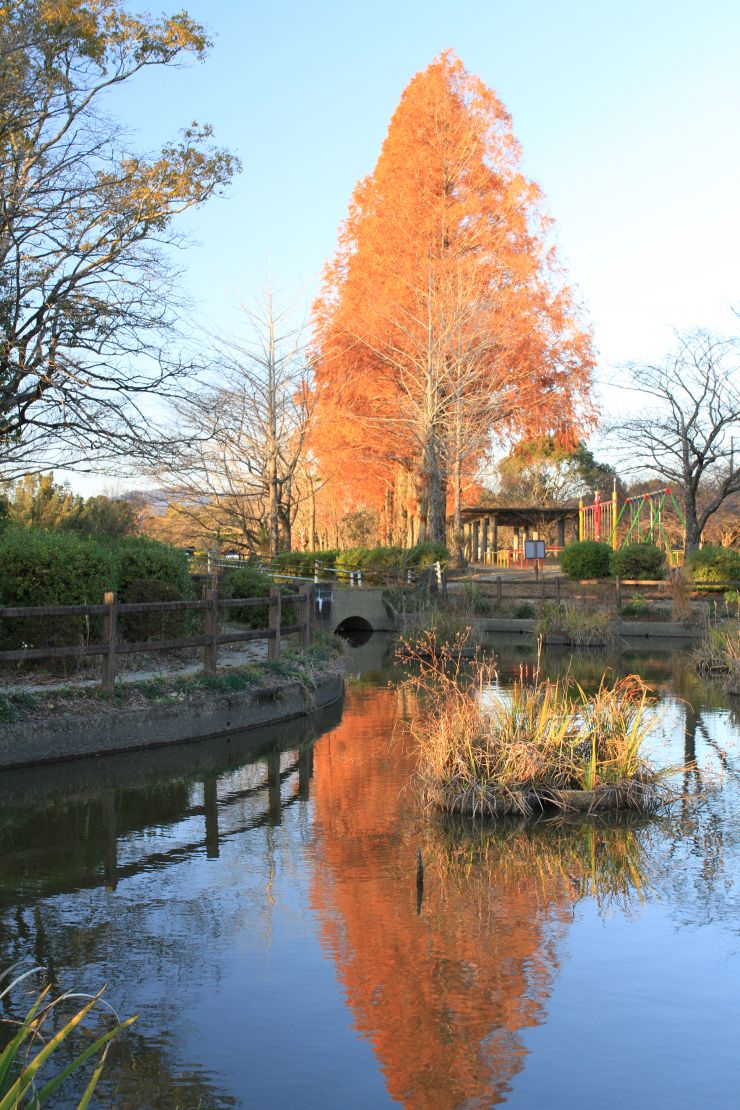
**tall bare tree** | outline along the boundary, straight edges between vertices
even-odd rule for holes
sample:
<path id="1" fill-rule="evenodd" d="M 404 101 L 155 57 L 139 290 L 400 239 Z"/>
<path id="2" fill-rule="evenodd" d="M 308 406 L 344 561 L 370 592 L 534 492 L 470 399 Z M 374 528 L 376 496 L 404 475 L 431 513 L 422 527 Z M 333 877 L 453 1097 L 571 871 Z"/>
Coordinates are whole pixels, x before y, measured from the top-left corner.
<path id="1" fill-rule="evenodd" d="M 658 478 L 670 484 L 683 501 L 685 521 L 685 553 L 689 553 L 699 546 L 705 526 L 730 496 L 740 490 L 740 345 L 737 340 L 721 338 L 704 331 L 679 336 L 676 350 L 658 364 L 636 364 L 630 367 L 631 387 L 644 398 L 641 414 L 616 423 L 611 430 L 633 471 Z"/>
<path id="2" fill-rule="evenodd" d="M 312 397 L 309 387 L 309 368 L 301 338 L 301 331 L 288 324 L 288 311 L 276 311 L 271 291 L 243 310 L 246 336 L 225 341 L 212 338 L 214 367 L 208 379 L 182 393 L 173 403 L 182 444 L 166 465 L 156 464 L 155 477 L 170 490 L 180 509 L 201 527 L 250 552 L 267 545 L 271 554 L 291 547 L 291 529 L 301 494 L 306 438 L 312 410 Z"/>
<path id="3" fill-rule="evenodd" d="M 0 407 L 0 463 L 20 469 L 89 460 L 93 454 L 118 455 L 156 441 L 139 409 L 142 398 L 165 387 L 182 367 L 167 352 L 174 348 L 174 274 L 165 249 L 175 240 L 172 223 L 177 214 L 208 199 L 227 182 L 239 164 L 231 154 L 212 145 L 210 128 L 195 123 L 149 158 L 132 150 L 124 130 L 101 110 L 111 91 L 151 66 L 174 66 L 189 56 L 202 59 L 209 46 L 204 30 L 184 13 L 158 19 L 130 15 L 120 0 L 68 0 L 63 5 L 29 0 L 0 5 Z"/>

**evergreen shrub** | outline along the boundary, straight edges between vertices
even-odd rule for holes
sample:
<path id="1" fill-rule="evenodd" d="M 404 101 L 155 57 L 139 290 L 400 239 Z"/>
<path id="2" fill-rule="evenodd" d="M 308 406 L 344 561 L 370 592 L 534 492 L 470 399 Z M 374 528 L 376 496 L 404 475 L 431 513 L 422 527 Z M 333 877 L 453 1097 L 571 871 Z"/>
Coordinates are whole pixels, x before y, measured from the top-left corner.
<path id="1" fill-rule="evenodd" d="M 611 549 L 609 544 L 602 542 L 588 540 L 574 542 L 565 547 L 561 553 L 560 560 L 561 569 L 569 578 L 576 579 L 604 578 L 609 576 Z"/>
<path id="2" fill-rule="evenodd" d="M 96 604 L 102 603 L 104 591 L 114 589 L 116 568 L 112 551 L 106 545 L 68 533 L 45 532 L 35 528 L 9 527 L 0 538 L 0 605 L 11 607 Z M 101 623 L 100 618 L 72 617 L 12 619 L 3 622 L 0 631 L 3 646 L 14 648 L 24 643 L 30 647 L 71 645 L 94 641 L 100 633 Z"/>
<path id="3" fill-rule="evenodd" d="M 697 583 L 727 582 L 733 582 L 740 579 L 740 551 L 714 544 L 708 544 L 689 555 L 686 561 L 687 568 Z"/>
<path id="4" fill-rule="evenodd" d="M 666 568 L 664 551 L 654 544 L 645 542 L 632 543 L 611 553 L 610 563 L 611 573 L 627 580 L 658 580 L 664 578 Z"/>
<path id="5" fill-rule="evenodd" d="M 178 599 L 189 599 L 195 596 L 189 570 L 189 561 L 186 553 L 174 547 L 143 536 L 137 536 L 109 542 L 116 566 L 116 587 L 120 601 L 125 603 L 135 600 L 130 594 L 133 589 L 138 589 L 141 582 L 159 582 L 171 587 L 178 592 Z"/>

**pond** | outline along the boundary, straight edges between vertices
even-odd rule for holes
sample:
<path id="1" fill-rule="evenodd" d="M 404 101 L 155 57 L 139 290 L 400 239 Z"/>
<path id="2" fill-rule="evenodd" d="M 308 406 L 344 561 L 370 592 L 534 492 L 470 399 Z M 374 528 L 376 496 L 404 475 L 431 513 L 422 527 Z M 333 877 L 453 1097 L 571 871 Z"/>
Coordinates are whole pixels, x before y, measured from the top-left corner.
<path id="1" fill-rule="evenodd" d="M 346 702 L 319 718 L 241 737 L 0 775 L 0 967 L 21 959 L 45 966 L 55 988 L 95 991 L 103 984 L 119 1013 L 140 1018 L 110 1056 L 96 1105 L 118 1108 L 233 1107 L 543 1107 L 736 1107 L 740 1085 L 738 1001 L 740 997 L 740 707 L 694 676 L 680 650 L 634 649 L 626 656 L 548 654 L 543 665 L 551 674 L 570 668 L 584 684 L 596 683 L 605 663 L 617 673 L 640 672 L 660 693 L 662 718 L 652 744 L 660 762 L 699 764 L 680 778 L 687 797 L 658 820 L 626 823 L 506 825 L 472 836 L 428 820 L 408 786 L 414 756 L 394 734 L 394 722 L 406 712 L 403 692 L 392 684 L 392 645 L 376 636 L 352 651 Z M 535 656 L 517 641 L 497 644 L 502 682 L 535 665 Z M 416 885 L 417 849 L 424 860 L 424 891 Z"/>

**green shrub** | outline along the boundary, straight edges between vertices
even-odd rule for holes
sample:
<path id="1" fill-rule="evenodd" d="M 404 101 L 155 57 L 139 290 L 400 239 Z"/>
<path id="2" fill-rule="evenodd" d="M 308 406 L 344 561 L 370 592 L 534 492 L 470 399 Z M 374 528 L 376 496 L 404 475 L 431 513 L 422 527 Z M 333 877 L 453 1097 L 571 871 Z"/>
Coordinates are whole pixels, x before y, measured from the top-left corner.
<path id="1" fill-rule="evenodd" d="M 119 621 L 119 634 L 121 638 L 130 642 L 140 642 L 153 639 L 174 639 L 191 634 L 195 635 L 202 625 L 202 613 L 184 611 L 173 612 L 152 612 L 121 614 Z M 130 583 L 127 589 L 126 602 L 133 603 L 174 602 L 184 600 L 177 588 L 166 582 L 145 579 L 137 582 Z"/>
<path id="2" fill-rule="evenodd" d="M 267 597 L 274 586 L 279 584 L 273 578 L 256 564 L 252 563 L 224 570 L 219 585 L 220 595 L 225 598 L 246 598 Z M 268 605 L 225 610 L 225 618 L 246 624 L 250 628 L 265 628 L 268 624 L 269 610 Z M 281 617 L 281 625 L 289 625 L 297 622 L 296 608 L 294 604 L 289 603 L 282 606 Z M 294 590 L 291 584 L 280 584 L 282 594 L 292 594 Z"/>
<path id="3" fill-rule="evenodd" d="M 438 542 L 428 542 L 417 544 L 406 552 L 406 560 L 408 565 L 415 568 L 422 568 L 427 567 L 438 561 L 442 563 L 444 569 L 449 559 L 449 552 L 445 544 Z"/>
<path id="4" fill-rule="evenodd" d="M 686 560 L 687 567 L 697 583 L 732 582 L 740 579 L 740 552 L 734 549 L 712 544 L 708 544 L 693 553 Z"/>
<path id="5" fill-rule="evenodd" d="M 664 551 L 652 543 L 640 542 L 627 545 L 619 550 L 612 551 L 610 561 L 611 574 L 630 580 L 655 580 L 664 578 L 666 568 Z"/>
<path id="6" fill-rule="evenodd" d="M 514 619 L 532 619 L 535 615 L 535 611 L 532 605 L 527 603 L 524 603 L 517 606 L 514 611 Z"/>
<path id="7" fill-rule="evenodd" d="M 6 606 L 77 605 L 102 603 L 104 592 L 115 587 L 115 563 L 110 548 L 93 540 L 81 538 L 73 534 L 46 532 L 33 528 L 10 527 L 0 538 L 0 603 Z M 24 643 L 30 647 L 82 644 L 95 639 L 100 632 L 100 619 L 81 617 L 9 619 L 3 623 L 0 633 L 4 647 L 14 648 Z"/>
<path id="8" fill-rule="evenodd" d="M 560 558 L 561 570 L 572 579 L 604 578 L 609 576 L 610 570 L 610 557 L 612 553 L 609 544 L 590 540 L 574 542 L 563 549 Z"/>
<path id="9" fill-rule="evenodd" d="M 146 581 L 164 583 L 177 591 L 180 598 L 187 599 L 192 598 L 194 593 L 189 570 L 189 561 L 186 553 L 174 547 L 146 537 L 128 537 L 120 541 L 109 543 L 116 565 L 116 588 L 121 602 L 131 602 L 130 592 L 134 586 Z"/>
<path id="10" fill-rule="evenodd" d="M 223 598 L 251 598 L 268 596 L 275 583 L 271 576 L 254 563 L 224 570 L 219 583 L 219 592 Z M 244 623 L 251 628 L 263 628 L 267 626 L 269 610 L 267 605 L 240 609 L 232 609 L 225 611 L 228 618 Z"/>

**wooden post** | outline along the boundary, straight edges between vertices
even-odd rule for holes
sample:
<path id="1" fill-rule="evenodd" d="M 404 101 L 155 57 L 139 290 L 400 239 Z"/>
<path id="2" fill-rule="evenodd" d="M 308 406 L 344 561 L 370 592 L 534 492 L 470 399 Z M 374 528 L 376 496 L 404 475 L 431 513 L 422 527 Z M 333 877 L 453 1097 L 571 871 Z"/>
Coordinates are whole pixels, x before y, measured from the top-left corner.
<path id="1" fill-rule="evenodd" d="M 205 591 L 205 598 L 207 605 L 205 610 L 204 633 L 209 638 L 209 642 L 204 646 L 203 667 L 204 673 L 211 675 L 215 674 L 217 670 L 217 646 L 218 624 L 218 589 L 212 588 Z"/>
<path id="2" fill-rule="evenodd" d="M 106 647 L 106 653 L 103 657 L 102 670 L 102 690 L 110 696 L 114 693 L 117 667 L 116 652 L 117 628 L 117 600 L 115 592 L 105 592 L 103 602 L 108 607 L 103 619 L 103 642 Z"/>
<path id="3" fill-rule="evenodd" d="M 502 578 L 500 574 L 496 579 L 497 589 L 497 600 L 499 604 L 502 602 L 503 593 L 502 588 Z"/>
<path id="4" fill-rule="evenodd" d="M 618 574 L 615 579 L 616 598 L 616 602 L 617 614 L 621 614 L 622 605 L 621 584 L 621 580 Z"/>
<path id="5" fill-rule="evenodd" d="M 315 614 L 315 587 L 310 584 L 302 584 L 299 589 L 299 592 L 302 596 L 302 601 L 299 603 L 303 609 L 303 619 L 304 627 L 301 634 L 300 643 L 303 649 L 309 648 L 312 642 L 314 628 Z"/>
<path id="6" fill-rule="evenodd" d="M 559 607 L 561 600 L 561 584 L 560 577 L 556 575 L 555 582 L 555 586 L 556 602 Z"/>
<path id="7" fill-rule="evenodd" d="M 268 628 L 268 661 L 273 662 L 279 661 L 281 650 L 280 632 L 281 626 L 281 591 L 279 587 L 272 587 L 270 591 L 269 621 Z"/>

